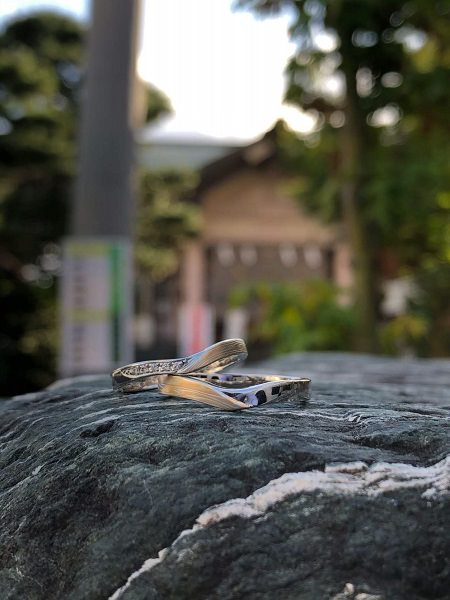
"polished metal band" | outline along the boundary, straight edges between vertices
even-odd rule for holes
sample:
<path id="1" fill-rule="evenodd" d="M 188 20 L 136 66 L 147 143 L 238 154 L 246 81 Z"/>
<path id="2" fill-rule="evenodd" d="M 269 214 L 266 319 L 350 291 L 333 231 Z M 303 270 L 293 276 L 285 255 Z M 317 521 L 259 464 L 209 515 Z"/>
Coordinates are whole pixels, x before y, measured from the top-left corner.
<path id="1" fill-rule="evenodd" d="M 172 375 L 164 377 L 160 382 L 159 389 L 164 394 L 180 397 L 211 405 L 226 410 L 233 411 L 256 407 L 266 403 L 285 400 L 308 400 L 310 395 L 310 378 L 301 378 L 285 377 L 274 375 L 247 375 L 227 373 L 216 374 L 212 373 L 192 373 L 187 376 Z"/>
<path id="2" fill-rule="evenodd" d="M 114 389 L 125 392 L 138 392 L 146 388 L 157 386 L 168 375 L 183 375 L 206 372 L 211 373 L 218 371 L 247 358 L 247 349 L 244 341 L 240 339 L 229 339 L 214 344 L 203 350 L 188 357 L 168 360 L 156 360 L 133 363 L 119 368 L 113 371 L 112 378 Z"/>

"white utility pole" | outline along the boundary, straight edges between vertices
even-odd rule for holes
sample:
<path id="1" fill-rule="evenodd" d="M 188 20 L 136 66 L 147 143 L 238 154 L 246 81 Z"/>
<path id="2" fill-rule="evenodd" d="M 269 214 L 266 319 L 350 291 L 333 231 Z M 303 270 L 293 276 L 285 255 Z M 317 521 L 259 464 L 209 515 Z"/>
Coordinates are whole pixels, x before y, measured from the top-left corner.
<path id="1" fill-rule="evenodd" d="M 65 240 L 61 301 L 62 307 L 62 341 L 60 371 L 62 376 L 108 371 L 117 365 L 132 361 L 133 355 L 132 334 L 132 227 L 134 211 L 132 171 L 133 161 L 133 130 L 136 82 L 136 48 L 139 0 L 92 0 L 92 21 L 88 36 L 87 77 L 83 91 L 79 151 L 79 166 L 72 219 L 72 236 Z"/>

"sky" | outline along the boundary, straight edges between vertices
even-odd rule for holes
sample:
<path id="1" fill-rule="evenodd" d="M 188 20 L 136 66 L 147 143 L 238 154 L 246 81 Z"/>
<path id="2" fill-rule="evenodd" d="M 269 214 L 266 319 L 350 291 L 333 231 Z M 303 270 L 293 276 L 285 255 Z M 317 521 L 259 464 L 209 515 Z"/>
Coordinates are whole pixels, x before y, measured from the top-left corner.
<path id="1" fill-rule="evenodd" d="M 232 11 L 233 0 L 143 0 L 143 12 L 141 22 L 141 37 L 138 66 L 140 76 L 162 90 L 169 98 L 175 113 L 174 117 L 162 125 L 162 131 L 169 135 L 195 132 L 201 135 L 224 139 L 251 140 L 269 130 L 278 118 L 284 118 L 294 129 L 307 130 L 312 120 L 293 107 L 283 106 L 282 99 L 285 85 L 283 71 L 288 59 L 293 53 L 293 47 L 288 38 L 287 30 L 289 23 L 288 15 L 273 18 L 260 19 L 245 11 Z M 90 0 L 0 0 L 0 23 L 6 19 L 42 7 L 55 9 L 88 21 Z"/>

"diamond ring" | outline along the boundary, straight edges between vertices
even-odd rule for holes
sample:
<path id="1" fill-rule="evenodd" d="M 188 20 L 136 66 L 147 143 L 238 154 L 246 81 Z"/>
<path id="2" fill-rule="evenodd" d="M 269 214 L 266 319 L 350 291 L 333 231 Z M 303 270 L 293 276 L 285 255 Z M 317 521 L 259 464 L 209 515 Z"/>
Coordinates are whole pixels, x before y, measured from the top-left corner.
<path id="1" fill-rule="evenodd" d="M 150 387 L 158 386 L 164 377 L 168 375 L 187 375 L 191 373 L 216 372 L 247 358 L 247 349 L 244 341 L 240 339 L 229 339 L 214 344 L 203 350 L 188 357 L 168 360 L 157 360 L 137 362 L 115 369 L 112 373 L 113 388 L 119 391 L 128 392 L 137 392 Z"/>

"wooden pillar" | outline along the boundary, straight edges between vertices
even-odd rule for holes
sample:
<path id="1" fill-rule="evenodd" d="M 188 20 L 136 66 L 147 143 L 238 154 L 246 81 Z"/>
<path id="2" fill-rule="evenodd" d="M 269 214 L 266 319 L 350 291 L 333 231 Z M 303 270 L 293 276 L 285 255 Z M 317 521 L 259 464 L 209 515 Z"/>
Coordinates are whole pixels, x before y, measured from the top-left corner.
<path id="1" fill-rule="evenodd" d="M 196 240 L 187 242 L 184 248 L 181 269 L 181 294 L 183 303 L 200 303 L 204 301 L 205 283 L 205 261 L 204 250 L 200 241 Z"/>
<path id="2" fill-rule="evenodd" d="M 206 263 L 205 250 L 200 240 L 189 241 L 185 246 L 181 266 L 180 282 L 181 300 L 178 323 L 178 350 L 180 355 L 186 355 L 196 352 L 214 342 L 213 312 L 211 307 L 206 301 Z"/>
<path id="3" fill-rule="evenodd" d="M 354 281 L 351 250 L 348 244 L 338 243 L 335 248 L 333 271 L 333 281 L 335 285 L 341 289 L 341 293 L 339 297 L 340 301 L 344 304 L 348 304 L 351 300 L 352 294 L 351 294 Z"/>

